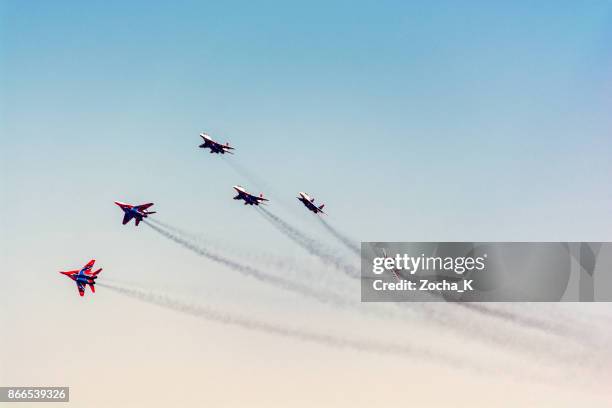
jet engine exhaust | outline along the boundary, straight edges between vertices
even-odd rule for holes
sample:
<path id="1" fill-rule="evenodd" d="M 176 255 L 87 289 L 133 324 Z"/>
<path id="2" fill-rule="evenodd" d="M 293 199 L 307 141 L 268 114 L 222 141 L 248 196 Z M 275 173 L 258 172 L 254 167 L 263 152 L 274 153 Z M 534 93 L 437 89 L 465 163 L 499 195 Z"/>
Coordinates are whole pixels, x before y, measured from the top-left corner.
<path id="1" fill-rule="evenodd" d="M 185 231 L 172 227 L 178 232 L 174 234 L 162 228 L 147 221 L 143 221 L 161 235 L 199 255 L 227 266 L 246 276 L 251 276 L 260 281 L 316 300 L 322 303 L 342 308 L 357 308 L 357 304 L 343 297 L 328 291 L 315 289 L 297 282 L 265 273 L 251 266 L 240 263 L 220 255 L 193 243 L 186 238 L 175 235 Z M 404 311 L 424 317 L 432 323 L 443 326 L 461 335 L 471 334 L 470 337 L 492 343 L 505 348 L 509 347 L 523 352 L 528 351 L 545 351 L 535 343 L 528 342 L 514 343 L 510 341 L 506 334 L 496 332 L 480 326 L 485 322 L 479 319 L 474 320 L 475 316 L 469 318 L 464 315 L 462 320 L 456 320 L 462 313 L 449 313 L 452 309 L 445 309 L 444 305 L 428 304 L 426 305 L 418 305 L 417 310 L 401 307 Z M 525 322 L 521 318 L 510 311 L 506 311 L 503 317 L 498 313 L 487 310 L 488 308 L 482 305 L 460 304 L 469 310 L 482 317 L 486 316 L 499 320 L 505 320 L 515 324 L 517 329 L 539 329 L 542 333 L 555 334 L 567 338 L 567 334 L 536 320 Z M 359 308 L 360 313 L 385 318 L 398 318 L 407 317 L 402 313 L 398 315 L 399 310 L 393 311 L 374 308 Z M 402 306 L 409 306 L 409 304 L 402 304 Z M 570 357 L 566 355 L 558 357 Z"/>
<path id="2" fill-rule="evenodd" d="M 350 239 L 341 233 L 320 216 L 319 220 L 324 227 L 329 232 L 340 242 L 357 255 L 360 256 L 360 248 Z"/>
<path id="3" fill-rule="evenodd" d="M 250 276 L 260 281 L 319 301 L 326 304 L 333 304 L 339 306 L 345 306 L 349 304 L 341 298 L 330 293 L 322 293 L 309 287 L 274 275 L 268 274 L 248 265 L 244 265 L 198 246 L 164 229 L 145 220 L 142 220 L 145 224 L 164 237 L 178 244 L 200 256 L 204 257 L 210 260 L 228 267 L 246 276 Z"/>
<path id="4" fill-rule="evenodd" d="M 408 344 L 389 343 L 373 340 L 357 339 L 281 325 L 260 320 L 256 320 L 242 315 L 231 314 L 210 307 L 181 301 L 173 297 L 157 292 L 115 284 L 105 283 L 99 283 L 100 286 L 133 299 L 210 321 L 254 331 L 332 347 L 380 354 L 397 355 L 425 360 L 454 367 L 460 369 L 468 369 L 480 371 L 485 369 L 476 366 L 472 363 L 455 356 L 435 352 L 429 349 Z"/>
<path id="5" fill-rule="evenodd" d="M 324 250 L 318 242 L 306 235 L 288 223 L 264 208 L 258 207 L 260 211 L 269 222 L 281 232 L 296 243 L 306 249 L 310 254 L 315 256 L 322 260 L 325 263 L 330 265 L 343 272 L 352 278 L 359 278 L 360 276 L 359 272 L 353 267 L 347 264 L 340 259 Z"/>

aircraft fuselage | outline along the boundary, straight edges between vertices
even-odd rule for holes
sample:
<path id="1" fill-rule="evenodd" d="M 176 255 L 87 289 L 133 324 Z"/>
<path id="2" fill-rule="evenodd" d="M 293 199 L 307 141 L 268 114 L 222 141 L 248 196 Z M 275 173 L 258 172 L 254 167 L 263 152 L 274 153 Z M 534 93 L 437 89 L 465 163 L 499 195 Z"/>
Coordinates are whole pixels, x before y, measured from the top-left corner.
<path id="1" fill-rule="evenodd" d="M 245 203 L 245 205 L 254 205 L 258 206 L 261 204 L 262 198 L 259 198 L 247 192 L 242 187 L 238 186 L 236 186 L 232 187 L 236 190 L 237 194 L 233 199 L 236 200 L 243 200 Z"/>
<path id="2" fill-rule="evenodd" d="M 322 205 L 318 207 L 314 204 L 314 198 L 311 197 L 307 194 L 303 192 L 299 192 L 299 197 L 297 197 L 298 200 L 302 202 L 307 209 L 315 213 L 316 214 L 320 212 L 324 212 L 322 211 L 323 205 Z"/>
<path id="3" fill-rule="evenodd" d="M 128 214 L 132 215 L 132 217 L 141 219 L 147 217 L 147 214 L 144 213 L 140 211 L 133 207 L 131 208 L 123 208 L 124 212 Z"/>
<path id="4" fill-rule="evenodd" d="M 210 153 L 221 154 L 230 153 L 227 151 L 231 149 L 228 144 L 224 145 L 213 140 L 206 134 L 199 134 L 205 142 L 198 146 L 201 148 L 206 148 L 210 149 Z"/>
<path id="5" fill-rule="evenodd" d="M 74 280 L 77 282 L 85 284 L 94 283 L 94 284 L 96 283 L 91 280 L 96 278 L 94 277 L 92 277 L 85 274 L 83 270 L 81 270 L 77 275 Z"/>

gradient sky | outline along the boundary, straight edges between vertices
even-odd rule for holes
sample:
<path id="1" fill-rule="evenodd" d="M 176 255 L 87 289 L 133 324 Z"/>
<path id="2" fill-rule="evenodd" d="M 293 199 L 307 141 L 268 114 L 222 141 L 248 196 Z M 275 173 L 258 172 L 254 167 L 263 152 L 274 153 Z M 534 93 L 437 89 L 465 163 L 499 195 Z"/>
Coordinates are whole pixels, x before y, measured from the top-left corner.
<path id="1" fill-rule="evenodd" d="M 0 379 L 21 384 L 81 384 L 78 379 L 102 371 L 108 377 L 117 369 L 110 357 L 130 359 L 136 343 L 151 345 L 169 372 L 182 365 L 197 374 L 205 361 L 230 375 L 231 347 L 219 349 L 218 344 L 234 344 L 237 358 L 250 363 L 245 375 L 255 376 L 277 351 L 297 360 L 295 371 L 279 367 L 269 375 L 277 381 L 300 372 L 299 364 L 318 370 L 306 361 L 352 361 L 350 357 L 261 337 L 261 361 L 247 344 L 235 344 L 242 331 L 226 333 L 218 328 L 165 312 L 154 322 L 149 306 L 101 293 L 83 301 L 57 271 L 75 268 L 96 257 L 106 277 L 181 288 L 195 296 L 205 294 L 238 309 L 252 308 L 265 316 L 301 322 L 303 312 L 314 313 L 313 321 L 334 328 L 338 318 L 299 300 L 291 313 L 281 310 L 291 299 L 200 259 L 143 227 L 121 226 L 121 213 L 112 201 L 155 202 L 159 219 L 226 244 L 229 252 L 264 251 L 310 262 L 302 250 L 284 238 L 252 210 L 232 200 L 232 185 L 240 184 L 271 199 L 270 209 L 325 241 L 334 242 L 293 197 L 304 190 L 326 205 L 329 222 L 357 241 L 530 240 L 612 240 L 610 176 L 612 169 L 612 1 L 491 2 L 421 1 L 322 2 L 153 2 L 1 1 L 0 8 L 0 243 L 4 279 L 0 291 L 3 326 L 14 329 L 1 339 Z M 236 163 L 253 174 L 246 178 L 221 159 L 197 148 L 201 130 L 236 147 Z M 94 365 L 86 344 L 94 337 L 98 366 L 84 369 L 73 361 L 61 371 L 70 355 Z M 160 325 L 186 331 L 182 341 L 167 334 L 151 339 Z M 201 351 L 201 342 L 212 330 L 218 356 Z M 159 351 L 175 342 L 184 354 L 178 357 Z M 32 374 L 42 361 L 47 368 L 40 375 Z M 130 343 L 126 352 L 118 339 Z"/>

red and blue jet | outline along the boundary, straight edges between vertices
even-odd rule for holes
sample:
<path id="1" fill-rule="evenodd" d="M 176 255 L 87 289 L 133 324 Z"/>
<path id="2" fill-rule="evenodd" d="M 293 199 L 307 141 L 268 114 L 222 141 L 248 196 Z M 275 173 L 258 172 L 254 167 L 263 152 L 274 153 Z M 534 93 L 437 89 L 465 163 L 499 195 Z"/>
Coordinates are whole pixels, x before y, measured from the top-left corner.
<path id="1" fill-rule="evenodd" d="M 135 219 L 135 224 L 137 227 L 143 219 L 148 217 L 148 215 L 156 213 L 155 211 L 145 211 L 150 207 L 154 205 L 154 203 L 149 203 L 138 205 L 132 205 L 116 201 L 115 200 L 115 204 L 119 206 L 123 210 L 124 214 L 122 224 L 125 225 L 133 218 Z"/>
<path id="2" fill-rule="evenodd" d="M 96 292 L 94 287 L 97 276 L 102 270 L 102 267 L 94 272 L 91 271 L 96 260 L 92 259 L 85 266 L 79 270 L 68 271 L 59 273 L 66 275 L 71 278 L 76 283 L 80 296 L 84 296 L 86 286 L 88 284 L 93 294 Z"/>

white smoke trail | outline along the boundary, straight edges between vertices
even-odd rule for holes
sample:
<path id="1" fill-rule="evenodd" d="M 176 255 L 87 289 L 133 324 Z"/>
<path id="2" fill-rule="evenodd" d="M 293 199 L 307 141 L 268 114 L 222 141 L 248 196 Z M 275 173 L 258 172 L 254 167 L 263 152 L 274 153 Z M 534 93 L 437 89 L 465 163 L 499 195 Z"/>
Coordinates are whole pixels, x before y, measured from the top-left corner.
<path id="1" fill-rule="evenodd" d="M 233 260 L 217 254 L 194 244 L 164 229 L 145 220 L 142 220 L 145 224 L 161 235 L 191 251 L 210 260 L 228 267 L 244 275 L 252 277 L 260 281 L 301 295 L 307 297 L 315 299 L 323 303 L 332 304 L 339 306 L 347 306 L 348 303 L 342 298 L 336 295 L 315 290 L 307 286 L 273 275 L 266 273 L 248 265 L 244 265 Z"/>
<path id="2" fill-rule="evenodd" d="M 239 162 L 232 158 L 223 156 L 223 161 L 229 165 L 238 175 L 246 179 L 249 183 L 267 191 L 270 191 L 270 186 L 261 178 L 257 176 L 253 172 L 248 170 L 242 166 Z"/>
<path id="3" fill-rule="evenodd" d="M 360 274 L 356 269 L 328 251 L 319 243 L 288 223 L 264 208 L 257 207 L 267 220 L 281 232 L 308 251 L 312 255 L 317 257 L 327 264 L 330 265 L 343 272 L 352 278 L 359 278 Z"/>
<path id="4" fill-rule="evenodd" d="M 340 232 L 321 217 L 319 217 L 319 220 L 324 227 L 329 232 L 340 242 L 357 255 L 359 256 L 361 255 L 361 251 L 357 244 L 349 238 Z"/>
<path id="5" fill-rule="evenodd" d="M 466 316 L 462 319 L 458 319 L 460 314 L 452 313 L 442 305 L 432 304 L 401 304 L 403 312 L 410 312 L 412 318 L 408 320 L 415 324 L 414 316 L 431 323 L 439 325 L 460 335 L 465 335 L 475 340 L 479 339 L 499 346 L 542 356 L 547 353 L 549 347 L 542 347 L 539 341 L 534 343 L 522 338 L 511 339 L 504 333 L 481 326 L 484 322 L 480 320 L 476 321 Z M 408 317 L 396 308 L 396 312 L 369 307 L 357 308 L 361 305 L 331 292 L 324 293 L 292 281 L 264 273 L 248 265 L 241 264 L 231 259 L 221 256 L 194 244 L 155 225 L 147 224 L 163 236 L 200 255 L 262 281 L 300 294 L 306 297 L 313 298 L 323 303 L 330 304 L 344 308 L 354 308 L 361 313 L 384 318 L 399 318 L 403 320 Z M 493 313 L 484 305 L 461 304 L 457 306 L 463 306 L 478 315 L 504 320 L 515 324 L 519 328 L 538 329 L 544 334 L 554 334 L 567 338 L 568 333 L 557 327 L 553 328 L 536 319 L 525 320 L 510 313 Z M 572 354 L 561 353 L 558 357 L 571 358 Z M 187 232 L 164 223 L 176 231 Z"/>
<path id="6" fill-rule="evenodd" d="M 330 287 L 333 275 L 326 273 L 319 268 L 306 267 L 303 263 L 295 259 L 259 250 L 255 251 L 247 249 L 243 247 L 237 247 L 232 241 L 222 241 L 218 238 L 213 239 L 204 234 L 186 230 L 186 229 L 161 221 L 157 218 L 149 218 L 148 221 L 176 234 L 185 240 L 190 241 L 199 246 L 205 246 L 210 250 L 219 253 L 231 253 L 234 260 L 238 253 L 242 263 L 248 263 L 259 264 L 260 266 L 282 272 L 286 276 L 288 272 L 296 279 L 308 282 L 316 281 L 326 287 Z"/>
<path id="7" fill-rule="evenodd" d="M 316 343 L 336 348 L 351 349 L 358 351 L 382 354 L 399 355 L 415 359 L 419 359 L 449 366 L 459 369 L 467 369 L 481 371 L 486 370 L 466 359 L 452 355 L 435 352 L 425 347 L 408 344 L 389 343 L 365 339 L 357 339 L 280 325 L 239 315 L 231 314 L 210 307 L 184 302 L 162 293 L 126 286 L 121 284 L 99 283 L 98 286 L 103 287 L 128 297 L 207 320 L 227 325 L 240 327 L 244 329 L 290 338 L 301 341 Z"/>
<path id="8" fill-rule="evenodd" d="M 577 335 L 574 331 L 569 329 L 566 325 L 559 322 L 549 322 L 533 317 L 527 316 L 523 316 L 511 310 L 496 309 L 481 303 L 466 302 L 468 303 L 456 302 L 456 305 L 473 311 L 482 314 L 504 320 L 525 328 L 535 329 L 549 334 L 553 334 L 564 337 L 573 337 L 578 339 Z"/>
<path id="9" fill-rule="evenodd" d="M 158 218 L 148 218 L 147 221 L 160 227 L 180 235 L 187 238 L 187 239 L 200 241 L 202 238 L 202 236 L 198 234 L 190 232 L 186 230 L 167 223 L 159 220 Z"/>
<path id="10" fill-rule="evenodd" d="M 544 384 L 558 384 L 559 380 L 567 381 L 567 377 L 562 369 L 548 369 L 538 364 L 521 364 L 516 368 L 516 362 L 510 366 L 505 363 L 489 361 L 464 353 L 462 349 L 441 349 L 429 347 L 420 341 L 416 344 L 412 342 L 400 343 L 374 339 L 360 338 L 339 334 L 334 334 L 275 323 L 225 311 L 204 305 L 183 301 L 167 294 L 142 288 L 128 287 L 122 283 L 117 282 L 110 284 L 103 281 L 99 286 L 136 300 L 151 304 L 208 321 L 252 331 L 340 349 L 352 350 L 360 352 L 401 357 L 449 367 L 458 370 L 470 371 L 482 375 L 500 375 L 519 380 Z"/>
<path id="11" fill-rule="evenodd" d="M 380 318 L 405 318 L 407 314 L 376 307 L 362 305 L 362 304 L 325 288 L 316 288 L 291 280 L 268 273 L 262 271 L 250 265 L 246 265 L 195 244 L 187 239 L 172 233 L 164 229 L 145 220 L 142 221 L 159 234 L 193 252 L 198 255 L 228 267 L 244 275 L 252 277 L 262 282 L 315 300 L 321 303 L 345 309 L 353 309 L 358 311 L 362 314 Z M 181 230 L 173 227 L 176 230 Z"/>
<path id="12" fill-rule="evenodd" d="M 421 304 L 417 305 L 412 304 L 395 304 L 405 310 L 409 307 L 411 312 L 415 312 L 415 306 L 420 314 L 432 321 L 441 324 L 447 328 L 464 335 L 468 333 L 503 347 L 520 348 L 527 350 L 536 351 L 536 343 L 524 342 L 520 344 L 512 344 L 509 338 L 502 333 L 491 332 L 485 328 L 479 326 L 472 321 L 465 321 L 457 320 L 446 310 L 439 308 L 434 304 Z M 476 305 L 457 303 L 458 306 L 462 306 L 481 316 L 507 321 L 522 329 L 535 329 L 546 335 L 556 335 L 567 339 L 570 333 L 558 326 L 554 326 L 535 319 L 530 319 L 508 313 L 497 312 L 484 305 Z M 324 252 L 317 242 L 306 236 L 298 230 L 264 208 L 260 208 L 261 212 L 282 232 L 290 238 L 301 245 L 312 254 L 317 256 L 347 273 L 352 277 L 356 277 L 353 271 L 342 269 L 347 267 L 341 260 Z M 545 352 L 546 348 L 542 345 L 538 351 Z"/>

